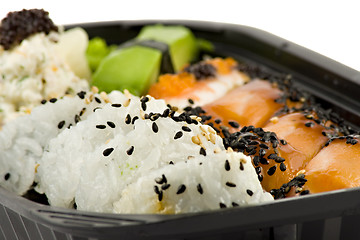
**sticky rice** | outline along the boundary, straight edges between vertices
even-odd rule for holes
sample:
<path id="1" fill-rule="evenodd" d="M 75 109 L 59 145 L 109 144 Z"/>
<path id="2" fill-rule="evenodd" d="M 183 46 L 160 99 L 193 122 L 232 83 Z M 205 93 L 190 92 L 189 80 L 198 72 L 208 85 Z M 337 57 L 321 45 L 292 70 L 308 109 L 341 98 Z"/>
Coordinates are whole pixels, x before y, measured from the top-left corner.
<path id="1" fill-rule="evenodd" d="M 49 101 L 43 101 L 43 104 L 37 107 L 29 114 L 18 118 L 4 126 L 0 133 L 0 177 L 0 185 L 20 195 L 25 193 L 32 185 L 35 179 L 39 160 L 45 151 L 50 139 L 56 137 L 59 133 L 85 119 L 92 113 L 93 109 L 104 105 L 112 99 L 117 100 L 124 95 L 114 91 L 111 95 L 104 97 L 99 94 L 91 92 L 79 92 L 78 95 L 65 97 L 60 99 L 52 99 Z"/>
<path id="2" fill-rule="evenodd" d="M 75 75 L 63 58 L 58 54 L 59 48 L 56 43 L 59 39 L 59 34 L 53 32 L 48 35 L 41 33 L 36 34 L 22 41 L 20 45 L 8 50 L 0 49 L 0 127 L 18 117 L 27 114 L 44 99 L 58 98 L 66 95 L 73 95 L 80 91 L 90 89 L 87 80 L 82 79 Z"/>
<path id="3" fill-rule="evenodd" d="M 163 100 L 156 100 L 149 96 L 140 98 L 128 95 L 120 101 L 107 104 L 73 127 L 66 129 L 50 141 L 46 151 L 39 161 L 37 191 L 45 193 L 51 205 L 71 208 L 75 206 L 81 210 L 118 213 L 127 212 L 175 213 L 197 211 L 221 207 L 220 202 L 227 205 L 233 202 L 240 205 L 272 200 L 271 194 L 264 193 L 249 159 L 239 153 L 227 153 L 223 146 L 222 140 L 210 126 L 202 125 L 193 117 L 176 113 L 169 108 Z M 204 191 L 211 204 L 199 205 L 201 201 L 197 197 L 190 199 L 186 193 L 184 199 L 172 192 L 181 181 L 189 186 L 199 181 L 204 183 Z M 167 199 L 164 208 L 154 207 L 160 205 L 162 200 L 154 189 L 156 185 L 155 178 L 165 173 L 174 186 L 162 196 Z M 240 186 L 235 190 L 226 189 L 226 180 Z M 227 160 L 235 167 L 232 171 L 224 170 L 224 165 Z M 150 202 L 155 204 L 143 209 L 135 207 L 140 204 L 149 204 Z M 249 189 L 255 196 L 249 199 L 249 194 L 243 189 Z M 208 179 L 217 184 L 205 185 Z M 222 192 L 223 194 L 208 194 L 214 192 Z M 240 165 L 247 170 L 240 170 Z M 142 191 L 136 187 L 141 186 Z"/>

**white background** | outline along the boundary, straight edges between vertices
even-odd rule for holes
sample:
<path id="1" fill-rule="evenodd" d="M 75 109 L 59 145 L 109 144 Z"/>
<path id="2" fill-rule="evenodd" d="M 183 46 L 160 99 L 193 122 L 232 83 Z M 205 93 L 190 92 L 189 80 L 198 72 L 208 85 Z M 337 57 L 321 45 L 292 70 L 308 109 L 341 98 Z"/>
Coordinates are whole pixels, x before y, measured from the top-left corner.
<path id="1" fill-rule="evenodd" d="M 181 0 L 177 1 L 165 0 L 120 0 L 116 1 L 104 0 L 91 1 L 61 0 L 57 1 L 43 0 L 18 0 L 8 1 L 2 0 L 0 11 L 0 18 L 6 17 L 7 12 L 20 10 L 24 8 L 43 8 L 50 12 L 50 16 L 56 24 L 62 24 L 86 22 L 116 20 L 153 19 L 181 19 L 202 20 L 231 23 L 246 25 L 262 29 L 320 53 L 355 69 L 360 71 L 360 1 L 355 0 L 351 1 L 341 0 L 337 1 L 307 0 L 298 1 L 288 0 L 269 0 L 265 1 L 255 0 L 242 1 L 230 0 L 205 1 L 201 0 Z"/>

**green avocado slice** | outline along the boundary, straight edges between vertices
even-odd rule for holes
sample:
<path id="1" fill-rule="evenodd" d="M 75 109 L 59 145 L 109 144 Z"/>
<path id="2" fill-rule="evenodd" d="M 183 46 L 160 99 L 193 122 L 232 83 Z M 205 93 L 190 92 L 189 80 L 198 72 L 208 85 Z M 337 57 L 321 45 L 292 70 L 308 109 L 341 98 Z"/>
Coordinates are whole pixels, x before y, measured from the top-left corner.
<path id="1" fill-rule="evenodd" d="M 190 29 L 183 26 L 166 26 L 158 24 L 159 25 L 151 25 L 143 27 L 142 29 L 136 38 L 138 40 L 152 40 L 161 42 L 165 43 L 169 46 L 171 58 L 175 71 L 181 70 L 185 65 L 190 63 L 196 56 L 198 51 L 196 39 Z"/>
<path id="2" fill-rule="evenodd" d="M 159 72 L 162 54 L 159 50 L 149 48 L 140 46 L 133 46 L 128 48 L 124 48 L 116 50 L 102 60 L 99 66 L 93 76 L 92 84 L 98 87 L 100 91 L 110 92 L 113 90 L 121 90 L 128 89 L 132 94 L 140 96 L 146 93 L 151 84 L 156 82 Z"/>

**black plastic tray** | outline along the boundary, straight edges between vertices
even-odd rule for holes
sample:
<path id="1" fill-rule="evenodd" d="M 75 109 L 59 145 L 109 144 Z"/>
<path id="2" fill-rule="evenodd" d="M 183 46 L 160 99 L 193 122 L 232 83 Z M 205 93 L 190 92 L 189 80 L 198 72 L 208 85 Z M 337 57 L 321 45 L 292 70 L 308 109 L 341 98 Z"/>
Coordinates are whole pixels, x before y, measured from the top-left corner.
<path id="1" fill-rule="evenodd" d="M 0 188 L 0 239 L 41 239 L 45 240 L 115 239 L 275 239 L 360 239 L 360 232 L 357 228 L 360 223 L 360 188 L 347 189 L 289 199 L 277 200 L 271 203 L 239 208 L 226 209 L 192 214 L 170 215 L 127 215 L 103 214 L 64 209 L 38 204 Z M 156 23 L 184 25 L 192 29 L 196 36 L 211 41 L 215 47 L 215 54 L 222 56 L 230 56 L 240 60 L 257 63 L 278 72 L 292 73 L 297 84 L 314 95 L 325 108 L 332 108 L 357 129 L 360 125 L 360 72 L 264 31 L 244 26 L 218 23 L 194 21 L 163 21 L 153 20 L 149 21 L 123 21 L 91 23 L 67 26 L 67 28 L 78 26 L 85 28 L 90 37 L 101 36 L 109 42 L 118 44 L 135 37 L 142 26 Z"/>

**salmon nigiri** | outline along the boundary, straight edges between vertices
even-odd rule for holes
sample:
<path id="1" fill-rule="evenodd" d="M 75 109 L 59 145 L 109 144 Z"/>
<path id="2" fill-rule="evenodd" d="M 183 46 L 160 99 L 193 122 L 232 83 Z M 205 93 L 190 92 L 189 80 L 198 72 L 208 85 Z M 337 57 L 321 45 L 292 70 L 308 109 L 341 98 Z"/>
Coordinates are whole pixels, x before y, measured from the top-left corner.
<path id="1" fill-rule="evenodd" d="M 189 105 L 189 101 L 200 107 L 225 95 L 229 91 L 234 88 L 242 85 L 249 80 L 249 77 L 236 69 L 237 62 L 231 58 L 222 59 L 220 58 L 214 58 L 186 67 L 184 70 L 177 74 L 166 74 L 159 77 L 159 81 L 150 87 L 148 94 L 154 97 L 163 99 L 168 103 L 181 109 Z"/>
<path id="2" fill-rule="evenodd" d="M 299 171 L 306 167 L 307 163 L 318 153 L 328 140 L 324 133 L 328 132 L 325 126 L 312 120 L 314 116 L 310 114 L 305 114 L 301 112 L 295 112 L 278 117 L 274 117 L 264 128 L 264 130 L 275 132 L 279 138 L 286 142 L 290 151 L 284 148 L 280 149 L 280 156 L 287 160 L 283 162 L 288 170 L 280 174 L 278 172 L 270 176 L 268 174 L 264 174 L 263 186 L 270 191 L 273 188 L 279 188 L 283 184 L 294 178 Z M 272 165 L 262 167 L 266 170 Z"/>
<path id="3" fill-rule="evenodd" d="M 273 86 L 269 81 L 261 80 L 254 80 L 246 84 L 231 91 L 225 96 L 202 107 L 206 112 L 209 115 L 214 119 L 220 119 L 225 125 L 229 122 L 235 121 L 242 126 L 247 126 L 252 125 L 256 127 L 261 127 L 280 109 L 285 105 L 283 103 L 279 103 L 275 100 L 280 98 L 282 95 L 282 91 L 276 87 Z"/>
<path id="4" fill-rule="evenodd" d="M 360 157 L 360 149 L 359 136 L 349 136 L 345 137 L 341 137 L 334 140 L 320 151 L 307 165 L 305 168 L 305 175 L 308 181 L 303 188 L 310 190 L 310 192 L 315 193 L 340 189 L 360 186 L 360 171 L 359 167 Z"/>

